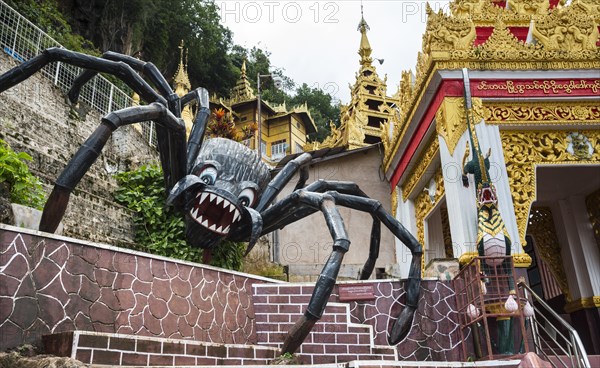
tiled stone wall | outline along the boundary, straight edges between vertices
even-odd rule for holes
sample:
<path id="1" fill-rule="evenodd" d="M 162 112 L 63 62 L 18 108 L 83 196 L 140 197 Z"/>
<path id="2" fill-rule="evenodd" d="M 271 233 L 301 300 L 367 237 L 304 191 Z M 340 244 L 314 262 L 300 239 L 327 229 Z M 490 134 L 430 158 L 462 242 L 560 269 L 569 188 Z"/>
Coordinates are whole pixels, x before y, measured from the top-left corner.
<path id="1" fill-rule="evenodd" d="M 17 228 L 0 225 L 0 351 L 25 343 L 39 343 L 42 334 L 79 330 L 182 339 L 231 344 L 256 343 L 255 319 L 251 296 L 251 285 L 270 281 L 257 277 L 163 258 L 56 236 L 46 237 Z"/>
<path id="2" fill-rule="evenodd" d="M 430 281 L 422 282 L 420 299 L 410 334 L 394 350 L 387 344 L 387 332 L 395 320 L 394 316 L 403 308 L 404 290 L 401 282 L 397 281 L 383 280 L 379 281 L 366 281 L 374 286 L 375 300 L 357 302 L 339 303 L 338 284 L 334 289 L 327 308 L 322 318 L 316 325 L 301 348 L 301 352 L 306 355 L 316 354 L 312 364 L 321 362 L 328 363 L 358 359 L 405 360 L 460 360 L 460 352 L 461 342 L 453 292 L 450 282 Z M 280 346 L 290 328 L 304 312 L 314 288 L 313 284 L 260 285 L 253 285 L 258 337 L 259 342 L 273 346 Z M 327 355 L 328 349 L 340 349 L 337 355 Z"/>
<path id="3" fill-rule="evenodd" d="M 70 107 L 65 101 L 65 95 L 46 78 L 38 73 L 25 81 L 0 94 L 0 139 L 7 141 L 14 150 L 26 152 L 34 158 L 28 164 L 32 172 L 42 180 L 45 189 L 49 194 L 54 182 L 77 150 L 100 123 L 101 115 L 94 111 L 81 115 L 82 119 L 74 119 L 70 114 Z M 109 140 L 97 161 L 83 178 L 73 193 L 63 221 L 65 228 L 64 234 L 78 238 L 112 244 L 133 243 L 133 229 L 130 211 L 114 202 L 113 194 L 117 186 L 112 170 L 117 169 L 125 170 L 140 162 L 158 161 L 158 156 L 155 150 L 147 145 L 142 137 L 131 125 L 117 130 Z M 15 61 L 4 53 L 0 53 L 0 74 L 17 65 Z"/>

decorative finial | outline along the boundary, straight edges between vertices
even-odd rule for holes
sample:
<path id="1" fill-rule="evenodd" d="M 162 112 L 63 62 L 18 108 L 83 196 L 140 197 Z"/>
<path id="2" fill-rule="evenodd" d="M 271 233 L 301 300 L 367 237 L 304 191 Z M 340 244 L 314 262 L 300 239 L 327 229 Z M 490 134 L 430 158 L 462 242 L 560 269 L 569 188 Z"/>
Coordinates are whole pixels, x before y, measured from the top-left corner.
<path id="1" fill-rule="evenodd" d="M 184 47 L 184 43 L 183 38 L 180 42 L 180 45 L 178 47 L 180 50 L 180 64 L 183 64 L 183 57 Z"/>
<path id="2" fill-rule="evenodd" d="M 367 31 L 371 29 L 370 28 L 366 22 L 364 18 L 363 4 L 361 0 L 361 20 L 358 25 L 357 30 L 361 32 L 362 33 Z"/>
<path id="3" fill-rule="evenodd" d="M 180 50 L 180 61 L 176 72 L 174 76 L 174 85 L 175 89 L 179 89 L 178 95 L 182 95 L 186 93 L 191 89 L 191 84 L 187 72 L 187 54 L 186 52 L 185 63 L 184 62 L 184 42 L 182 39 L 178 47 Z"/>
<path id="4" fill-rule="evenodd" d="M 370 29 L 364 18 L 363 6 L 361 0 L 361 20 L 358 26 L 358 30 L 361 34 L 361 38 L 360 47 L 358 53 L 361 57 L 360 64 L 364 66 L 368 66 L 371 65 L 372 59 L 370 56 L 372 51 L 367 35 L 367 31 Z"/>

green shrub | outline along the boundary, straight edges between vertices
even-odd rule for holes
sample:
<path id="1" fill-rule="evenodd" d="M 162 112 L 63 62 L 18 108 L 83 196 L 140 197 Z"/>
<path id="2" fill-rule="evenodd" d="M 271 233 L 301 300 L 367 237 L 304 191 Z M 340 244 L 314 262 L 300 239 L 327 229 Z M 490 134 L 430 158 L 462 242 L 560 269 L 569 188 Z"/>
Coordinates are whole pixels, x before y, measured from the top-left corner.
<path id="1" fill-rule="evenodd" d="M 157 165 L 145 165 L 136 170 L 115 175 L 120 186 L 115 195 L 116 201 L 137 213 L 134 219 L 135 231 L 135 239 L 138 249 L 160 255 L 195 262 L 202 262 L 202 249 L 190 247 L 185 240 L 185 224 L 182 216 L 166 206 L 166 196 L 162 171 Z M 224 268 L 236 270 L 241 269 L 244 248 L 243 244 L 224 241 L 213 251 L 211 265 Z"/>
<path id="2" fill-rule="evenodd" d="M 30 172 L 28 167 L 25 161 L 32 161 L 31 156 L 24 152 L 16 153 L 11 148 L 5 141 L 0 140 L 0 182 L 7 182 L 10 188 L 11 202 L 32 207 L 38 209 L 43 209 L 45 195 L 40 180 Z"/>

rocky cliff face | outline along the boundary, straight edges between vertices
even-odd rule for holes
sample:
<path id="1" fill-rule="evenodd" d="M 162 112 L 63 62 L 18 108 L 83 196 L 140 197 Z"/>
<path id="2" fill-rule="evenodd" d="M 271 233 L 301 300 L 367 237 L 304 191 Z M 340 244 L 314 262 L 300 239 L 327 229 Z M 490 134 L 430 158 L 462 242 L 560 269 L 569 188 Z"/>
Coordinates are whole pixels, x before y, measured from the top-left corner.
<path id="1" fill-rule="evenodd" d="M 25 151 L 34 158 L 29 164 L 30 170 L 42 180 L 46 191 L 50 192 L 54 182 L 72 156 L 99 124 L 101 117 L 96 111 L 87 111 L 84 105 L 78 107 L 79 117 L 74 114 L 70 105 L 66 103 L 64 94 L 47 79 L 39 73 L 24 82 L 0 94 L 0 138 L 8 142 L 15 151 Z M 88 240 L 114 244 L 133 243 L 132 212 L 114 202 L 113 194 L 118 185 L 112 175 L 119 170 L 128 170 L 142 163 L 158 161 L 158 153 L 147 144 L 135 128 L 131 126 L 116 130 L 97 161 L 83 178 L 73 193 L 64 219 L 65 235 Z M 0 58 L 0 74 L 16 65 L 15 61 L 3 54 Z"/>

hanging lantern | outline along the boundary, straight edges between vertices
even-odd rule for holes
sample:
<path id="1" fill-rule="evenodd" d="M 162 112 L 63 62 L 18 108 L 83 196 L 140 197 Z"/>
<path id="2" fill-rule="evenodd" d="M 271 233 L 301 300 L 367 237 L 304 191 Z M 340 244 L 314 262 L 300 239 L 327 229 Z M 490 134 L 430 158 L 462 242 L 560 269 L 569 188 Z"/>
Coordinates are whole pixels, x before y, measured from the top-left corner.
<path id="1" fill-rule="evenodd" d="M 487 293 L 487 288 L 484 281 L 480 281 L 481 289 L 481 293 L 482 295 L 486 295 Z"/>
<path id="2" fill-rule="evenodd" d="M 507 312 L 512 313 L 516 312 L 518 309 L 518 305 L 513 296 L 514 295 L 509 295 L 509 296 L 504 306 Z"/>
<path id="3" fill-rule="evenodd" d="M 480 314 L 480 313 L 479 309 L 472 304 L 469 304 L 469 305 L 466 312 L 468 316 L 472 319 L 473 319 L 477 318 Z"/>
<path id="4" fill-rule="evenodd" d="M 529 301 L 527 301 L 523 309 L 524 316 L 527 317 L 532 317 L 534 314 L 534 310 Z"/>

